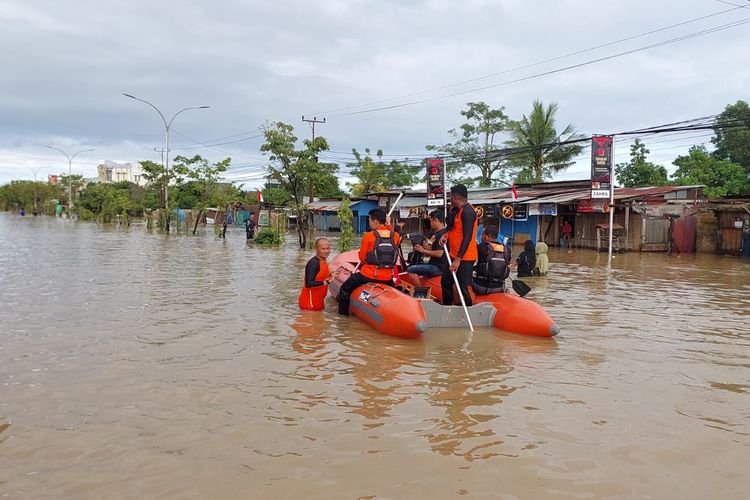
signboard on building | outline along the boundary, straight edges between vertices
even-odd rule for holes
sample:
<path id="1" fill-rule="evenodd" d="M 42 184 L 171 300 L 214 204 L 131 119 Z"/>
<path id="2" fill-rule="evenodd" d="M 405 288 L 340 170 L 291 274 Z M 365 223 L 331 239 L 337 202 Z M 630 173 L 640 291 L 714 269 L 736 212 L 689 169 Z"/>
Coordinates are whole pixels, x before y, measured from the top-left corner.
<path id="1" fill-rule="evenodd" d="M 591 198 L 609 198 L 612 179 L 613 157 L 613 136 L 593 136 L 591 144 Z"/>
<path id="2" fill-rule="evenodd" d="M 427 190 L 427 206 L 443 206 L 445 203 L 445 159 L 437 158 L 435 159 L 425 159 L 426 168 Z"/>
<path id="3" fill-rule="evenodd" d="M 537 215 L 557 216 L 557 204 L 553 203 L 535 203 L 533 204 L 529 204 L 528 215 L 532 216 Z"/>
<path id="4" fill-rule="evenodd" d="M 582 199 L 577 201 L 577 213 L 607 213 L 609 210 L 609 205 L 608 200 L 604 199 Z"/>
<path id="5" fill-rule="evenodd" d="M 526 221 L 528 218 L 528 205 L 524 204 L 513 204 L 513 219 L 517 221 Z"/>

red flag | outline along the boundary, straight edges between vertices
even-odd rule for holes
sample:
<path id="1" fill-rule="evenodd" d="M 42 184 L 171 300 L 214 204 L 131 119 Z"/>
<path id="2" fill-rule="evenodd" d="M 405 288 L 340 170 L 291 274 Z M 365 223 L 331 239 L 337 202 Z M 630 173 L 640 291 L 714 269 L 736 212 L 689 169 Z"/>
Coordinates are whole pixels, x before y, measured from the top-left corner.
<path id="1" fill-rule="evenodd" d="M 513 201 L 518 201 L 518 196 L 516 188 L 515 184 L 514 186 L 513 184 L 511 189 L 512 193 Z"/>
<path id="2" fill-rule="evenodd" d="M 264 201 L 263 195 L 262 194 L 260 190 L 257 190 L 257 200 L 259 203 L 263 203 Z"/>

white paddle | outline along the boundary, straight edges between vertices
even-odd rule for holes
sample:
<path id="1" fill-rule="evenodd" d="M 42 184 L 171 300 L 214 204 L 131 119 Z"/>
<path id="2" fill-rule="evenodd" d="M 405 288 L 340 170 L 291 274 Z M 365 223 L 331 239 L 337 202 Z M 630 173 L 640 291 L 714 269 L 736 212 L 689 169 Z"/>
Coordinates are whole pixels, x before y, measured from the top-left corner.
<path id="1" fill-rule="evenodd" d="M 456 275 L 455 271 L 451 271 L 460 299 L 463 308 L 471 331 L 472 333 L 474 330 L 462 292 Z M 447 245 L 444 242 L 443 247 L 450 267 L 452 264 L 451 257 L 450 257 Z"/>

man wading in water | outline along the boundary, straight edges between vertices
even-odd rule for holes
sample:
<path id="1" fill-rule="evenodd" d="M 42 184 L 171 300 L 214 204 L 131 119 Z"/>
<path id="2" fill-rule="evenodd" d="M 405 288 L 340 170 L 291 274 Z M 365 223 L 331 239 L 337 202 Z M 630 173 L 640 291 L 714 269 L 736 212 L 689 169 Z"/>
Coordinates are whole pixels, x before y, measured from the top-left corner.
<path id="1" fill-rule="evenodd" d="M 316 255 L 309 260 L 305 268 L 305 272 L 304 283 L 298 301 L 300 309 L 305 310 L 322 310 L 324 307 L 324 300 L 328 290 L 328 286 L 338 274 L 338 270 L 330 274 L 327 261 L 331 249 L 330 242 L 324 238 L 318 238 L 315 243 L 316 251 Z"/>

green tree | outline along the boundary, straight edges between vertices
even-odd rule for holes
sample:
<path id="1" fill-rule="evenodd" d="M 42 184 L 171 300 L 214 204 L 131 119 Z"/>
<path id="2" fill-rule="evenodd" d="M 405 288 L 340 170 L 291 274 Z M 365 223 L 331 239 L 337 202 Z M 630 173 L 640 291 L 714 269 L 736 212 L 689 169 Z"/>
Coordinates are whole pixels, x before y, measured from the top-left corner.
<path id="1" fill-rule="evenodd" d="M 198 212 L 192 233 L 196 234 L 198 225 L 205 210 L 213 204 L 223 207 L 227 203 L 233 200 L 226 200 L 226 196 L 219 196 L 218 183 L 221 174 L 227 171 L 231 163 L 231 157 L 212 164 L 199 154 L 189 158 L 182 156 L 177 156 L 174 160 L 173 170 L 179 175 L 183 175 L 191 180 L 194 185 L 197 196 L 194 204 L 191 208 L 197 208 Z"/>
<path id="2" fill-rule="evenodd" d="M 74 174 L 70 176 L 67 174 L 61 173 L 59 176 L 59 183 L 65 193 L 65 198 L 64 199 L 67 203 L 68 195 L 69 179 L 73 205 L 77 205 L 77 200 L 85 185 L 85 181 L 82 175 Z"/>
<path id="3" fill-rule="evenodd" d="M 370 148 L 365 148 L 365 156 L 361 155 L 354 147 L 352 151 L 356 162 L 348 165 L 351 174 L 357 178 L 358 182 L 346 184 L 351 188 L 352 196 L 359 197 L 368 192 L 375 192 L 400 187 L 409 187 L 419 182 L 419 174 L 422 166 L 410 166 L 406 163 L 393 160 L 387 163 L 383 161 L 383 151 L 379 149 L 375 154 L 377 161 L 372 157 Z"/>
<path id="4" fill-rule="evenodd" d="M 297 226 L 300 248 L 305 249 L 307 238 L 306 233 L 307 223 L 303 198 L 305 194 L 304 188 L 312 175 L 332 174 L 337 169 L 335 165 L 316 162 L 319 153 L 328 149 L 328 141 L 323 137 L 317 137 L 313 140 L 307 140 L 303 141 L 305 148 L 300 150 L 296 149 L 297 138 L 294 134 L 293 126 L 280 122 L 264 127 L 265 142 L 261 147 L 262 152 L 269 155 L 270 164 L 268 168 L 269 176 L 290 194 L 298 222 Z"/>
<path id="5" fill-rule="evenodd" d="M 143 177 L 149 182 L 149 184 L 158 190 L 161 202 L 159 206 L 164 209 L 161 215 L 161 223 L 166 231 L 170 230 L 171 221 L 174 217 L 171 208 L 176 206 L 170 196 L 169 199 L 169 206 L 167 206 L 167 190 L 171 186 L 180 186 L 183 182 L 188 172 L 187 168 L 183 165 L 175 165 L 166 172 L 163 165 L 148 160 L 140 161 L 143 173 Z"/>
<path id="6" fill-rule="evenodd" d="M 321 198 L 340 198 L 343 194 L 340 188 L 337 176 L 332 173 L 327 173 L 318 175 L 315 181 L 315 196 Z M 305 184 L 304 192 L 309 192 L 308 180 Z"/>
<path id="7" fill-rule="evenodd" d="M 620 163 L 615 166 L 615 172 L 620 184 L 627 188 L 654 186 L 659 186 L 668 184 L 667 171 L 665 167 L 647 161 L 647 156 L 650 150 L 637 138 L 630 148 L 630 154 L 631 160 L 627 163 Z"/>
<path id="8" fill-rule="evenodd" d="M 343 252 L 351 250 L 354 239 L 354 232 L 352 224 L 353 213 L 351 209 L 350 201 L 348 197 L 344 197 L 341 202 L 338 214 L 338 218 L 340 222 L 341 234 L 338 243 L 338 251 Z"/>
<path id="9" fill-rule="evenodd" d="M 288 204 L 292 199 L 291 195 L 286 189 L 279 187 L 273 187 L 269 188 L 264 188 L 262 191 L 263 198 L 265 202 L 275 206 L 284 206 Z"/>
<path id="10" fill-rule="evenodd" d="M 23 207 L 28 210 L 35 206 L 37 209 L 46 205 L 53 200 L 60 200 L 63 196 L 63 192 L 58 185 L 51 185 L 45 182 L 39 181 L 38 182 L 22 180 L 16 180 L 2 186 L 0 186 L 0 209 L 8 210 L 10 209 L 15 210 L 17 206 Z"/>
<path id="11" fill-rule="evenodd" d="M 521 120 L 512 122 L 509 127 L 511 139 L 505 143 L 510 148 L 508 160 L 509 165 L 516 170 L 516 182 L 541 182 L 552 177 L 553 174 L 565 170 L 573 164 L 576 157 L 581 154 L 583 148 L 579 143 L 567 143 L 580 138 L 572 124 L 567 125 L 562 131 L 558 133 L 555 122 L 555 116 L 559 108 L 558 104 L 554 102 L 545 107 L 541 101 L 535 100 L 532 107 L 532 111 L 528 118 L 525 114 Z"/>
<path id="12" fill-rule="evenodd" d="M 715 136 L 712 140 L 716 148 L 711 155 L 721 160 L 728 160 L 743 167 L 748 175 L 750 175 L 750 108 L 747 102 L 739 100 L 733 105 L 728 105 L 722 113 L 716 119 Z"/>
<path id="13" fill-rule="evenodd" d="M 449 181 L 454 183 L 461 182 L 471 186 L 475 181 L 481 186 L 490 186 L 497 183 L 505 178 L 507 165 L 505 159 L 495 154 L 500 134 L 507 129 L 510 122 L 504 111 L 504 107 L 493 109 L 484 102 L 470 102 L 460 114 L 468 121 L 456 129 L 449 130 L 448 134 L 453 137 L 454 142 L 438 145 L 427 145 L 426 149 L 447 157 L 446 166 L 446 174 Z M 479 176 L 474 178 L 468 176 L 472 168 L 479 169 Z"/>
<path id="14" fill-rule="evenodd" d="M 680 156 L 673 161 L 674 165 L 678 167 L 672 176 L 678 185 L 705 185 L 704 192 L 709 198 L 715 198 L 747 192 L 748 186 L 747 176 L 743 167 L 728 160 L 716 159 L 709 154 L 704 146 L 692 146 L 687 155 Z"/>
<path id="15" fill-rule="evenodd" d="M 80 195 L 79 206 L 89 212 L 88 216 L 93 217 L 102 222 L 110 222 L 118 215 L 126 216 L 133 211 L 135 205 L 131 196 L 131 183 L 126 181 L 112 184 L 89 183 Z"/>

